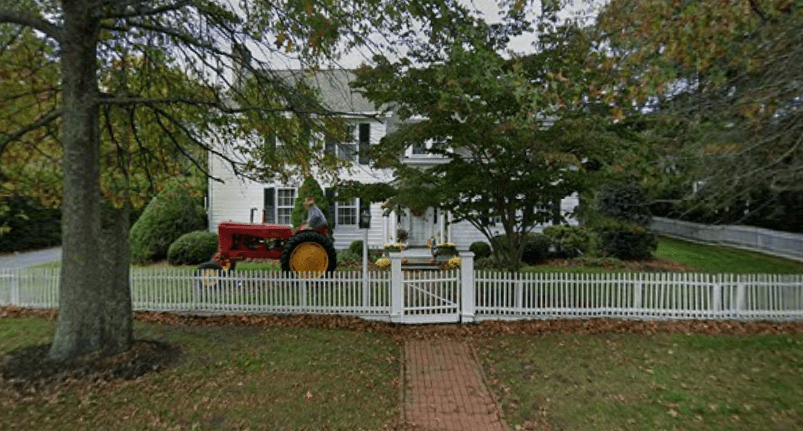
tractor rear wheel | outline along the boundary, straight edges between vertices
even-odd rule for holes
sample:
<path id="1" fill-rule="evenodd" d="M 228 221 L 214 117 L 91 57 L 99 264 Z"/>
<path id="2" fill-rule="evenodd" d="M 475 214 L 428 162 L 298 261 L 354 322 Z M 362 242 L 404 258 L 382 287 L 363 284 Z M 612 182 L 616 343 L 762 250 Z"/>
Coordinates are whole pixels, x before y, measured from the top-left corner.
<path id="1" fill-rule="evenodd" d="M 331 240 L 318 232 L 310 231 L 298 233 L 287 241 L 281 256 L 281 265 L 283 271 L 288 271 L 306 273 L 317 273 L 319 276 L 325 272 L 331 272 L 335 270 L 337 265 L 337 255 Z"/>

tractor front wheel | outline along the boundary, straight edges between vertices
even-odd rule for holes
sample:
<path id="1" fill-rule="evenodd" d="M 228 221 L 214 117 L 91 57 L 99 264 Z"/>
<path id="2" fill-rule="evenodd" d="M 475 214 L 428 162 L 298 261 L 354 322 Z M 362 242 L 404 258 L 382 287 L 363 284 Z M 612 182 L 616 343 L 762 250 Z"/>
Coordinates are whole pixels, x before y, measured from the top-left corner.
<path id="1" fill-rule="evenodd" d="M 337 265 L 337 255 L 331 240 L 318 232 L 310 231 L 305 231 L 297 234 L 288 240 L 281 256 L 281 265 L 283 271 L 288 271 L 304 273 L 317 273 L 319 276 L 325 272 L 331 272 L 335 270 Z"/>
<path id="2" fill-rule="evenodd" d="M 199 288 L 213 288 L 217 287 L 220 277 L 229 275 L 230 271 L 233 271 L 236 265 L 236 261 L 229 261 L 230 263 L 225 267 L 221 266 L 218 262 L 211 261 L 200 264 L 197 268 L 197 272 L 199 279 Z"/>

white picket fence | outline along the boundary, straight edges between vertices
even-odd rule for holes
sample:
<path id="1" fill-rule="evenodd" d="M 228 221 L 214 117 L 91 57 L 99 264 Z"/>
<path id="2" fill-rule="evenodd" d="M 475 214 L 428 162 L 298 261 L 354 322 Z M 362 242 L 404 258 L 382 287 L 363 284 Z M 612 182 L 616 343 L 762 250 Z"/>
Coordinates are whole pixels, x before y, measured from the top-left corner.
<path id="1" fill-rule="evenodd" d="M 335 314 L 369 316 L 390 314 L 390 274 L 386 272 L 370 272 L 366 281 L 359 272 L 336 272 L 324 278 L 304 278 L 290 273 L 263 271 L 237 271 L 225 276 L 203 276 L 191 270 L 171 268 L 149 269 L 132 268 L 130 272 L 132 304 L 134 311 L 164 311 L 210 313 L 256 313 Z M 58 308 L 59 269 L 47 268 L 0 270 L 0 304 L 32 308 Z"/>
<path id="2" fill-rule="evenodd" d="M 476 306 L 474 312 L 477 318 L 515 319 L 530 318 L 548 319 L 555 318 L 627 318 L 647 320 L 660 319 L 710 319 L 787 321 L 792 320 L 803 320 L 803 275 L 742 275 L 720 274 L 663 273 L 576 274 L 568 273 L 519 274 L 477 273 L 476 278 Z"/>
<path id="3" fill-rule="evenodd" d="M 572 273 L 515 274 L 473 270 L 471 253 L 464 253 L 461 270 L 422 273 L 402 270 L 400 257 L 392 256 L 391 271 L 371 272 L 366 280 L 360 272 L 338 272 L 317 280 L 283 273 L 238 271 L 229 276 L 205 278 L 188 269 L 131 269 L 132 307 L 137 310 L 209 314 L 253 313 L 266 314 L 337 314 L 403 323 L 466 322 L 491 319 L 623 318 L 636 319 L 711 319 L 789 321 L 803 321 L 803 275 L 754 275 L 659 273 L 576 274 Z M 34 268 L 0 271 L 0 304 L 32 308 L 58 308 L 59 269 Z"/>

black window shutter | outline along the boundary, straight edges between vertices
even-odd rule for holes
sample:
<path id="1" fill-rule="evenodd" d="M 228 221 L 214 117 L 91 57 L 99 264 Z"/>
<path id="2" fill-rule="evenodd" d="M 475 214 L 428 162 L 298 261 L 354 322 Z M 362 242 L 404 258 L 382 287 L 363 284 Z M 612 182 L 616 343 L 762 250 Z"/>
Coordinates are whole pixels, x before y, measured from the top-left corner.
<path id="1" fill-rule="evenodd" d="M 263 221 L 265 223 L 275 223 L 276 220 L 275 215 L 275 188 L 265 188 L 264 191 Z"/>
<path id="2" fill-rule="evenodd" d="M 331 154 L 335 154 L 336 156 L 336 147 L 337 143 L 333 137 L 330 136 L 326 138 L 325 143 L 325 153 Z"/>
<path id="3" fill-rule="evenodd" d="M 554 199 L 552 202 L 552 221 L 553 225 L 560 225 L 562 221 L 561 212 L 561 199 Z"/>
<path id="4" fill-rule="evenodd" d="M 274 133 L 270 133 L 266 138 L 266 145 L 269 150 L 274 151 L 276 150 L 277 144 L 277 135 Z"/>
<path id="5" fill-rule="evenodd" d="M 361 123 L 359 126 L 359 164 L 369 164 L 369 159 L 364 153 L 369 149 L 370 143 L 370 123 Z"/>
<path id="6" fill-rule="evenodd" d="M 327 221 L 330 229 L 333 229 L 336 223 L 335 219 L 336 213 L 336 203 L 335 199 L 336 195 L 336 190 L 333 188 L 325 188 L 324 191 L 325 197 L 327 201 L 328 207 L 328 213 L 324 215 L 327 217 Z"/>

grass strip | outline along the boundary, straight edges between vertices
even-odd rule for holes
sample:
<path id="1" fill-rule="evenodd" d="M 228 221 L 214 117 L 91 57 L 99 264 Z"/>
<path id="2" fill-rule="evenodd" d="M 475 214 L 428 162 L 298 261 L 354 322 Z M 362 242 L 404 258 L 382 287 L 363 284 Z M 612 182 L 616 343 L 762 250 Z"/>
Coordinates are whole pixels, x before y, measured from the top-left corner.
<path id="1" fill-rule="evenodd" d="M 491 385 L 501 403 L 507 422 L 515 429 L 616 430 L 676 429 L 719 430 L 800 429 L 803 418 L 803 334 L 747 335 L 739 337 L 656 333 L 650 336 L 629 334 L 548 334 L 537 336 L 518 335 L 500 336 L 479 345 L 481 360 Z"/>
<path id="2" fill-rule="evenodd" d="M 700 244 L 661 236 L 655 256 L 661 258 L 669 259 L 693 266 L 703 272 L 714 273 L 803 273 L 803 262 L 794 261 L 756 252 L 728 247 Z"/>
<path id="3" fill-rule="evenodd" d="M 159 323 L 135 322 L 136 338 L 156 340 L 181 345 L 184 351 L 183 360 L 175 367 L 142 377 L 134 381 L 121 381 L 103 385 L 90 385 L 78 390 L 57 391 L 43 396 L 22 398 L 12 396 L 7 382 L 0 382 L 0 429 L 96 430 L 101 429 L 129 430 L 168 429 L 217 430 L 221 429 L 282 430 L 325 429 L 339 430 L 379 429 L 399 417 L 398 402 L 399 369 L 398 348 L 389 335 L 339 329 L 284 327 L 187 326 Z M 37 318 L 15 318 L 0 320 L 0 357 L 22 347 L 48 342 L 53 332 L 53 322 Z"/>

